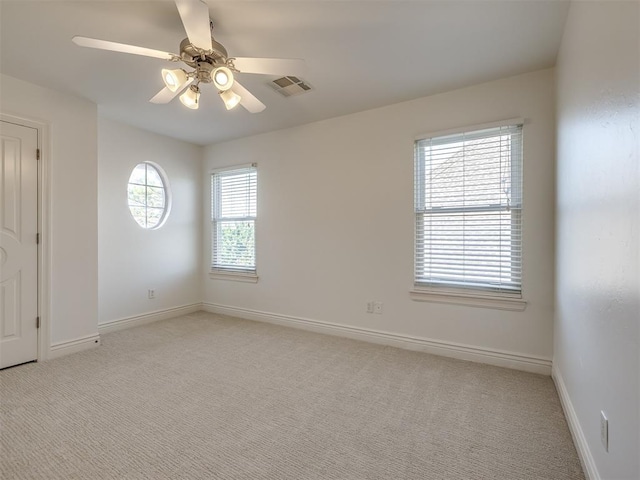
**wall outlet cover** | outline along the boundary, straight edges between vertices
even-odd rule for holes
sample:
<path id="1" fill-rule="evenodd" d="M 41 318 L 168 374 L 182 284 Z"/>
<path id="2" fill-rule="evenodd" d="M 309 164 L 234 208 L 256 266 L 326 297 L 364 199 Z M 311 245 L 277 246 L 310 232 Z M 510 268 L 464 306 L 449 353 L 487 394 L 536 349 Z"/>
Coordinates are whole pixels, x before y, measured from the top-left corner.
<path id="1" fill-rule="evenodd" d="M 600 431 L 601 441 L 604 447 L 606 452 L 608 452 L 608 442 L 609 438 L 608 429 L 608 419 L 604 411 L 600 411 Z"/>

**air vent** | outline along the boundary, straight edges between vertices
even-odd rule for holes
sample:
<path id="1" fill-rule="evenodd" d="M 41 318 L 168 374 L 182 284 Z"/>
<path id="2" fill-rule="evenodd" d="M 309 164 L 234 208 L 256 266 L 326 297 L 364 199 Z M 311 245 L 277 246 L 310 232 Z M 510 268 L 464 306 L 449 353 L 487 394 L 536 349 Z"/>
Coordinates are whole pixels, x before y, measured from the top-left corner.
<path id="1" fill-rule="evenodd" d="M 294 76 L 287 76 L 273 80 L 270 84 L 275 90 L 284 96 L 287 97 L 298 95 L 311 91 L 312 87 L 304 81 Z"/>

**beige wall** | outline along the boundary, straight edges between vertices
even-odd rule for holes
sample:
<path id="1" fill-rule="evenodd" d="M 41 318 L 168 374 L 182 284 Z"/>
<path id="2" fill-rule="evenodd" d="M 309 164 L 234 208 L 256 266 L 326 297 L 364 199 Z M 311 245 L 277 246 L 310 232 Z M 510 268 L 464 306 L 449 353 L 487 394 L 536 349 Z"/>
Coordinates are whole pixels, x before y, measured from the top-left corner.
<path id="1" fill-rule="evenodd" d="M 241 316 L 260 314 L 279 315 L 295 320 L 329 322 L 337 325 L 436 340 L 450 346 L 460 344 L 494 352 L 508 352 L 549 361 L 552 355 L 554 199 L 554 70 L 545 70 L 360 113 L 206 147 L 204 172 L 205 220 L 209 224 L 210 205 L 208 173 L 212 167 L 258 162 L 258 184 L 257 263 L 259 283 L 253 284 L 205 278 L 204 299 L 209 304 L 230 306 Z M 524 117 L 524 297 L 529 306 L 523 313 L 482 308 L 411 301 L 409 294 L 413 278 L 413 140 L 420 134 L 508 119 Z M 371 300 L 383 301 L 383 315 L 366 314 L 364 305 Z M 205 229 L 204 262 L 210 262 L 210 228 Z"/>
<path id="2" fill-rule="evenodd" d="M 202 237 L 201 188 L 200 176 L 202 157 L 202 147 L 148 132 L 108 119 L 100 118 L 98 123 L 99 233 L 99 323 L 103 324 L 148 313 L 201 303 L 201 241 Z M 145 161 L 154 162 L 166 172 L 171 200 L 171 210 L 164 224 L 159 229 L 147 230 L 140 227 L 131 216 L 127 202 L 127 184 L 134 166 Z M 148 299 L 148 289 L 155 289 L 155 299 Z"/>
<path id="3" fill-rule="evenodd" d="M 566 390 L 569 416 L 588 473 L 593 479 L 640 479 L 639 457 L 640 363 L 640 235 L 640 179 L 638 146 L 640 131 L 640 4 L 636 2 L 574 2 L 571 7 L 558 60 L 558 120 L 557 285 L 554 374 Z M 609 419 L 609 453 L 605 451 L 600 439 L 600 410 L 605 411 Z"/>
<path id="4" fill-rule="evenodd" d="M 58 344 L 97 334 L 98 269 L 97 246 L 98 241 L 97 218 L 97 106 L 89 101 L 41 87 L 4 75 L 0 75 L 0 112 L 17 116 L 44 123 L 48 130 L 48 142 L 43 145 L 44 160 L 47 164 L 45 183 L 46 204 L 48 221 L 46 245 L 50 248 L 47 270 L 49 274 L 50 296 L 44 299 L 47 327 L 50 332 L 50 344 Z"/>

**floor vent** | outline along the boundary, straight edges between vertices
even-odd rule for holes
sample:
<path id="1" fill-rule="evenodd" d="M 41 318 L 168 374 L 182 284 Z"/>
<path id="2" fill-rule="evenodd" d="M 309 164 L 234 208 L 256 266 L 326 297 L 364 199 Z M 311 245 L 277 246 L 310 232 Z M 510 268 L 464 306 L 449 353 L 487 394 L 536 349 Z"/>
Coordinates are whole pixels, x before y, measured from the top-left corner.
<path id="1" fill-rule="evenodd" d="M 273 80 L 270 84 L 275 90 L 284 96 L 287 97 L 298 95 L 311 91 L 312 87 L 307 83 L 297 77 L 291 76 L 287 76 Z"/>

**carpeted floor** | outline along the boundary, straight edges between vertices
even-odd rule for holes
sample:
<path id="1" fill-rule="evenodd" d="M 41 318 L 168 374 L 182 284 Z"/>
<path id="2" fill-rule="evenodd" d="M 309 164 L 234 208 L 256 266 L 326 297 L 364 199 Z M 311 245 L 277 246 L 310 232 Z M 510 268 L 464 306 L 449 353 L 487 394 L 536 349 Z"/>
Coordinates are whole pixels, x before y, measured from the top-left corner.
<path id="1" fill-rule="evenodd" d="M 584 478 L 551 378 L 547 377 L 200 312 L 191 315 L 105 335 L 101 348 L 38 364 L 29 364 L 0 372 L 0 479 L 298 479 L 420 479 L 555 480 Z"/>

